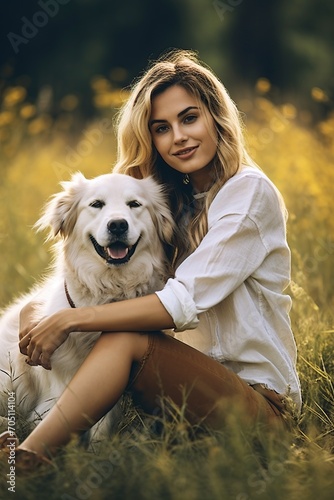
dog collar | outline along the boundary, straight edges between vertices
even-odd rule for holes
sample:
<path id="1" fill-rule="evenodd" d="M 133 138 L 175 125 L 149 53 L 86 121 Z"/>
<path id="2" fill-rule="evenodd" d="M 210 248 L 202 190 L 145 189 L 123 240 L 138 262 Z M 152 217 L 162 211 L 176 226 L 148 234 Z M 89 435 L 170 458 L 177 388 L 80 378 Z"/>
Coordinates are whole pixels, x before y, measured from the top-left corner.
<path id="1" fill-rule="evenodd" d="M 76 308 L 75 304 L 72 299 L 69 293 L 66 282 L 65 280 L 64 283 L 65 294 L 69 304 L 71 307 L 72 308 Z"/>

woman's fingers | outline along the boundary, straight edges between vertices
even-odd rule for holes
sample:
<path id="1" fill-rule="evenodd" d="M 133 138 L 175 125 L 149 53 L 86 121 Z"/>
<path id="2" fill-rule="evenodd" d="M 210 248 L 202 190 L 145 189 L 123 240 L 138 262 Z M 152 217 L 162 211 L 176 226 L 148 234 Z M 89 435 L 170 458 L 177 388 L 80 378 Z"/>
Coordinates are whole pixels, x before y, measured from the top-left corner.
<path id="1" fill-rule="evenodd" d="M 19 337 L 20 342 L 24 337 L 29 336 L 31 330 L 37 326 L 39 322 L 36 322 L 36 321 L 29 324 L 27 324 L 25 328 L 19 331 Z"/>
<path id="2" fill-rule="evenodd" d="M 30 335 L 25 336 L 20 343 L 20 348 L 21 352 L 27 356 L 26 363 L 32 366 L 36 366 L 40 365 L 46 369 L 51 370 L 51 356 L 58 346 L 57 344 L 46 342 L 41 343 L 41 342 L 35 340 L 37 337 L 30 337 Z"/>
<path id="3" fill-rule="evenodd" d="M 52 370 L 51 366 L 50 355 L 43 353 L 41 353 L 38 357 L 37 361 L 33 360 L 37 358 L 37 354 L 32 356 L 32 358 L 28 357 L 27 356 L 26 363 L 30 366 L 41 366 L 45 369 L 48 370 Z"/>
<path id="4" fill-rule="evenodd" d="M 47 369 L 51 369 L 51 364 L 50 360 L 52 355 L 57 348 L 60 344 L 48 341 L 44 342 L 35 341 L 33 337 L 29 343 L 27 347 L 28 364 L 32 366 L 36 366 L 40 365 Z"/>
<path id="5" fill-rule="evenodd" d="M 37 303 L 35 301 L 31 301 L 24 306 L 23 307 L 20 312 L 19 323 L 19 339 L 21 340 L 29 333 L 32 328 L 38 324 L 38 323 L 34 318 Z"/>
<path id="6" fill-rule="evenodd" d="M 28 355 L 27 349 L 31 339 L 30 334 L 30 332 L 29 332 L 24 336 L 23 336 L 19 343 L 20 352 L 25 355 Z"/>
<path id="7" fill-rule="evenodd" d="M 40 365 L 47 369 L 51 369 L 51 357 L 54 352 L 67 338 L 70 332 L 66 318 L 66 310 L 53 314 L 53 315 L 42 320 L 27 334 L 20 340 L 19 344 L 20 352 L 28 357 L 27 362 L 29 365 L 34 366 Z"/>

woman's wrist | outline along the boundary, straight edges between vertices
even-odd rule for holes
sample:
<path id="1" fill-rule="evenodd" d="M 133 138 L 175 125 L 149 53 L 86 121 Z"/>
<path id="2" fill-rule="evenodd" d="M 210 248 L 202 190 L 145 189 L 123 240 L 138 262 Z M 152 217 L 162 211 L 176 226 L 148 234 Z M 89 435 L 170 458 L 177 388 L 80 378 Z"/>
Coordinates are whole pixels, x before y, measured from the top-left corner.
<path id="1" fill-rule="evenodd" d="M 58 311 L 56 314 L 58 316 L 60 324 L 62 325 L 61 330 L 68 334 L 72 332 L 79 331 L 81 330 L 79 323 L 79 316 L 81 312 L 81 307 L 80 309 L 76 309 L 72 308 L 74 309 L 66 309 Z"/>
<path id="2" fill-rule="evenodd" d="M 65 322 L 65 330 L 69 333 L 75 331 L 93 331 L 98 330 L 94 324 L 94 320 L 97 321 L 97 313 L 94 307 L 81 307 L 80 308 L 66 309 L 64 318 Z M 64 311 L 60 311 L 61 316 Z"/>

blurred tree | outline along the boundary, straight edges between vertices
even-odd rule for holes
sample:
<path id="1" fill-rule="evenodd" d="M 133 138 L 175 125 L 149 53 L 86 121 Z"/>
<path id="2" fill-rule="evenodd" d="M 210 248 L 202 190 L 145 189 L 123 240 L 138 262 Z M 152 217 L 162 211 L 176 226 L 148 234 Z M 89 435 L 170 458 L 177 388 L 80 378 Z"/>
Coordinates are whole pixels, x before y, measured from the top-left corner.
<path id="1" fill-rule="evenodd" d="M 255 83 L 260 75 L 281 86 L 283 79 L 281 78 L 283 62 L 282 45 L 281 41 L 282 37 L 282 26 L 280 21 L 280 17 L 282 10 L 282 0 L 257 0 L 247 1 L 240 2 L 231 16 L 231 20 L 228 29 L 228 34 L 230 55 L 236 74 L 244 81 Z"/>
<path id="2" fill-rule="evenodd" d="M 300 104 L 310 103 L 312 87 L 320 87 L 332 95 L 334 88 L 333 64 L 334 36 L 333 24 L 334 20 L 334 3 L 329 0 L 270 0 L 243 0 L 229 3 L 237 5 L 230 16 L 227 30 L 224 34 L 224 39 L 228 41 L 230 52 L 230 63 L 233 68 L 235 80 L 253 86 L 259 77 L 266 77 L 279 92 L 281 97 L 291 98 L 293 102 Z"/>
<path id="3" fill-rule="evenodd" d="M 108 75 L 112 68 L 123 68 L 127 71 L 118 71 L 118 85 L 127 85 L 146 65 L 149 58 L 156 57 L 169 46 L 186 46 L 186 41 L 182 35 L 182 5 L 176 0 L 161 0 L 158 9 L 155 0 L 142 0 L 138 2 L 131 0 L 124 0 L 120 2 L 101 0 L 62 0 L 63 5 L 58 5 L 56 0 L 30 0 L 24 3 L 16 1 L 1 6 L 6 12 L 0 18 L 3 49 L 0 56 L 2 64 L 2 74 L 8 74 L 8 65 L 14 69 L 12 79 L 24 75 L 31 77 L 29 92 L 32 96 L 36 96 L 41 86 L 48 85 L 52 86 L 56 101 L 66 93 L 78 93 L 85 114 L 93 112 L 91 104 L 89 84 L 92 77 L 98 74 Z M 37 15 L 38 12 L 45 12 L 45 7 L 51 8 L 51 4 L 59 7 L 55 15 L 49 17 L 45 26 L 36 29 L 36 33 L 31 38 L 23 37 L 30 30 L 33 34 L 34 23 L 43 21 L 43 15 Z M 26 42 L 20 42 L 20 37 L 26 38 Z"/>
<path id="4" fill-rule="evenodd" d="M 334 4 L 331 0 L 198 0 L 124 0 L 120 2 L 108 0 L 15 0 L 1 3 L 0 29 L 1 35 L 0 68 L 0 91 L 5 84 L 21 82 L 28 87 L 30 97 L 34 99 L 42 87 L 53 90 L 55 104 L 66 94 L 77 94 L 82 110 L 87 116 L 93 112 L 90 82 L 95 75 L 104 75 L 116 85 L 125 86 L 146 67 L 148 61 L 170 47 L 193 48 L 219 74 L 235 97 L 238 88 L 253 87 L 258 78 L 265 77 L 270 80 L 279 99 L 290 98 L 294 101 L 310 105 L 312 87 L 319 87 L 324 90 L 323 108 L 333 105 L 330 96 L 334 89 L 332 65 Z"/>
<path id="5" fill-rule="evenodd" d="M 287 90 L 292 95 L 296 102 L 301 102 L 305 97 L 310 95 L 313 87 L 321 87 L 332 99 L 322 101 L 325 108 L 333 107 L 334 89 L 333 55 L 334 49 L 334 3 L 329 0 L 296 0 L 292 2 L 285 0 L 285 13 L 286 35 L 282 40 L 282 45 L 287 56 L 285 65 L 282 69 L 286 76 L 282 83 Z"/>

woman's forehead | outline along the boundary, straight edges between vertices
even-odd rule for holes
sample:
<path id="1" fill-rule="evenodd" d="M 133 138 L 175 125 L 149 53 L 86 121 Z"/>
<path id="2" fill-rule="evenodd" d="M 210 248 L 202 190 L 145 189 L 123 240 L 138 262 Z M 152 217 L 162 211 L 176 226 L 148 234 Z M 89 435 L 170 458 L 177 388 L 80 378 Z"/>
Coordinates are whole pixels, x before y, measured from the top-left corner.
<path id="1" fill-rule="evenodd" d="M 159 114 L 173 115 L 173 114 L 177 115 L 188 108 L 195 108 L 199 109 L 201 104 L 197 98 L 182 86 L 178 85 L 170 86 L 164 91 L 153 97 L 152 102 L 151 115 L 151 119 L 155 119 L 164 118 Z"/>

